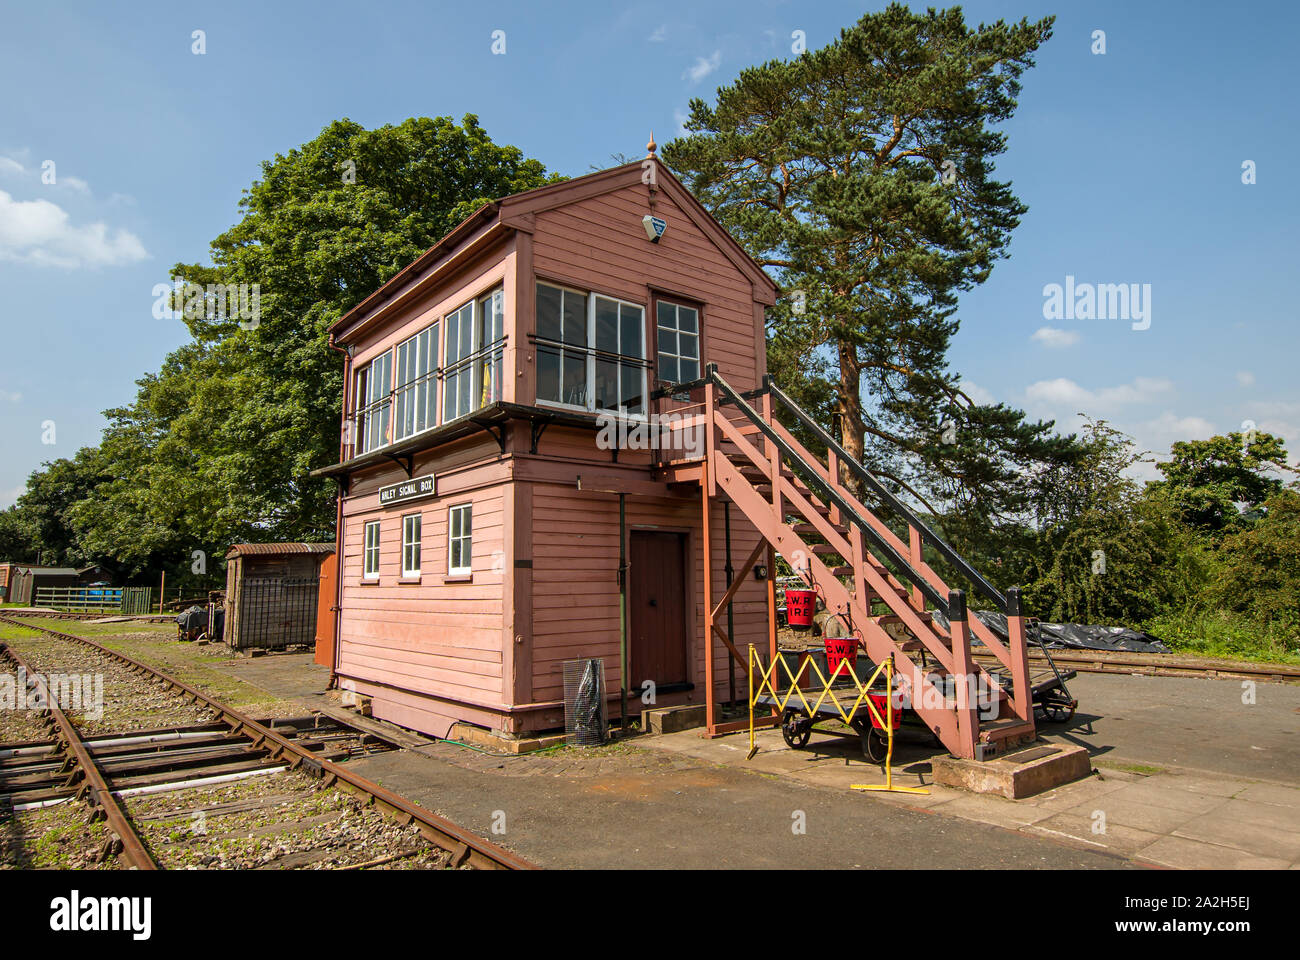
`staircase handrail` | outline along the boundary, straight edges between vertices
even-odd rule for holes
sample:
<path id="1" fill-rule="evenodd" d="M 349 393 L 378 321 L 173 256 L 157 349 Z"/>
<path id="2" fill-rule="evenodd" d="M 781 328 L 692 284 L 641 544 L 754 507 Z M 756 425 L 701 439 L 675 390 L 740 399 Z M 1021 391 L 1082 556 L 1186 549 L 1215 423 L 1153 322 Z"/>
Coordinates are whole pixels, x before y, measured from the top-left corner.
<path id="1" fill-rule="evenodd" d="M 859 527 L 881 555 L 892 563 L 902 576 L 906 577 L 935 607 L 947 615 L 948 598 L 944 596 L 904 558 L 860 515 L 855 507 L 817 474 L 756 410 L 710 364 L 709 377 L 730 403 L 738 407 L 745 415 L 795 466 L 804 465 L 804 481 L 822 497 L 828 505 L 834 505 L 843 516 L 851 520 Z M 773 477 L 776 483 L 779 477 Z"/>
<path id="2" fill-rule="evenodd" d="M 773 397 L 782 404 L 829 449 L 834 451 L 839 460 L 899 516 L 917 530 L 923 542 L 930 545 L 1004 614 L 1007 612 L 1007 597 L 990 583 L 962 556 L 937 533 L 922 521 L 916 513 L 889 490 L 882 482 L 836 441 L 800 407 L 776 385 L 769 374 L 765 379 L 765 385 Z M 715 372 L 715 380 L 722 380 Z"/>

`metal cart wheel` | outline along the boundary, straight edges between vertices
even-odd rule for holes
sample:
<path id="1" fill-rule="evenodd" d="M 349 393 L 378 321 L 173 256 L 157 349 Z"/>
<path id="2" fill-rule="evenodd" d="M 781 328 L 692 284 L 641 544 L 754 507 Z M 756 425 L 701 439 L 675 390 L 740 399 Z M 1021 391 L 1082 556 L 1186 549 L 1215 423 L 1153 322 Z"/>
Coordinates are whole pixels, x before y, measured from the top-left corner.
<path id="1" fill-rule="evenodd" d="M 1064 723 L 1069 721 L 1073 718 L 1076 708 L 1075 704 L 1064 705 L 1062 704 L 1046 704 L 1044 708 L 1045 715 L 1049 721 L 1057 723 Z"/>
<path id="2" fill-rule="evenodd" d="M 872 724 L 866 724 L 860 732 L 863 753 L 866 758 L 874 763 L 882 763 L 886 759 L 888 750 L 887 738 L 882 731 L 878 731 Z"/>
<path id="3" fill-rule="evenodd" d="M 798 714 L 793 710 L 787 709 L 782 713 L 781 726 L 782 737 L 790 748 L 799 749 L 806 745 L 811 735 L 812 723 L 802 721 Z"/>

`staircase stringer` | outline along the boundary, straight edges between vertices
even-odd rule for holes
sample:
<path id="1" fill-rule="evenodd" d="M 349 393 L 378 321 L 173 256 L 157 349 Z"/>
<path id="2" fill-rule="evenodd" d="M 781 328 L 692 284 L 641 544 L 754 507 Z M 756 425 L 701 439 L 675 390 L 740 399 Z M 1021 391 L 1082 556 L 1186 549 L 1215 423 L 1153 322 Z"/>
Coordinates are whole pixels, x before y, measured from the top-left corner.
<path id="1" fill-rule="evenodd" d="M 807 544 L 784 520 L 773 515 L 772 504 L 763 498 L 727 458 L 719 456 L 715 465 L 715 476 L 720 487 L 772 545 L 783 555 L 789 557 L 801 551 L 806 557 L 809 570 L 831 612 L 842 612 L 860 629 L 868 657 L 879 664 L 893 655 L 897 675 L 906 678 L 913 709 L 955 756 L 975 757 L 974 739 L 968 725 L 964 737 L 959 729 L 957 713 L 949 704 L 944 692 L 931 682 L 928 675 L 900 648 L 884 629 L 874 622 L 854 596 L 809 549 Z"/>

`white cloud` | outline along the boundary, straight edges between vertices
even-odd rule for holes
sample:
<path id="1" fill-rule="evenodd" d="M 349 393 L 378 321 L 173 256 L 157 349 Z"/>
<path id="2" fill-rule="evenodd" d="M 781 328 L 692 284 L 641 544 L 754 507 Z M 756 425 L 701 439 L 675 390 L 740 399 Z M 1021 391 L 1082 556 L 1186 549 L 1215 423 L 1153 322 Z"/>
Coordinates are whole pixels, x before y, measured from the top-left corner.
<path id="1" fill-rule="evenodd" d="M 657 43 L 665 41 L 667 30 L 667 24 L 658 26 L 648 38 L 648 42 Z"/>
<path id="2" fill-rule="evenodd" d="M 83 179 L 71 176 L 60 176 L 57 181 L 58 185 L 65 186 L 80 192 L 87 194 L 91 193 L 88 183 Z"/>
<path id="3" fill-rule="evenodd" d="M 695 63 L 684 72 L 683 78 L 689 80 L 692 84 L 698 83 L 718 69 L 721 61 L 721 51 L 716 49 L 709 58 L 698 57 Z"/>
<path id="4" fill-rule="evenodd" d="M 679 109 L 674 109 L 674 119 L 677 124 L 677 136 L 686 136 L 690 135 L 690 131 L 686 128 L 686 124 L 689 119 L 689 115 L 686 111 Z"/>
<path id="5" fill-rule="evenodd" d="M 1174 385 L 1168 379 L 1137 377 L 1132 383 L 1090 390 L 1067 378 L 1057 378 L 1035 382 L 1027 387 L 1025 393 L 1029 405 L 1038 408 L 1051 408 L 1048 412 L 1086 413 L 1090 415 L 1106 414 L 1131 405 L 1149 403 L 1172 390 Z M 1061 412 L 1062 407 L 1070 409 Z"/>
<path id="6" fill-rule="evenodd" d="M 1042 327 L 1031 336 L 1031 340 L 1042 343 L 1045 347 L 1057 349 L 1074 346 L 1080 341 L 1081 335 L 1076 331 L 1070 331 L 1049 327 Z"/>
<path id="7" fill-rule="evenodd" d="M 21 175 L 25 173 L 25 167 L 16 160 L 6 156 L 0 156 L 0 173 Z"/>
<path id="8" fill-rule="evenodd" d="M 11 392 L 0 388 L 0 400 L 4 400 L 16 404 L 22 401 L 22 394 L 19 392 Z"/>
<path id="9" fill-rule="evenodd" d="M 978 405 L 984 406 L 993 405 L 997 402 L 991 393 L 987 390 L 973 381 L 963 380 L 959 385 L 962 390 Z"/>
<path id="10" fill-rule="evenodd" d="M 22 486 L 6 489 L 0 489 L 0 509 L 6 509 L 14 505 L 17 498 L 25 492 L 26 486 Z"/>
<path id="11" fill-rule="evenodd" d="M 1237 382 L 1242 386 L 1249 387 L 1254 385 L 1256 381 L 1253 373 L 1249 371 L 1237 371 L 1236 376 Z"/>
<path id="12" fill-rule="evenodd" d="M 56 204 L 46 200 L 16 201 L 6 192 L 0 190 L 0 260 L 20 261 L 38 265 L 71 268 L 86 266 L 113 266 L 144 260 L 149 256 L 138 237 L 121 227 L 112 231 L 102 222 L 73 226 L 66 211 Z"/>

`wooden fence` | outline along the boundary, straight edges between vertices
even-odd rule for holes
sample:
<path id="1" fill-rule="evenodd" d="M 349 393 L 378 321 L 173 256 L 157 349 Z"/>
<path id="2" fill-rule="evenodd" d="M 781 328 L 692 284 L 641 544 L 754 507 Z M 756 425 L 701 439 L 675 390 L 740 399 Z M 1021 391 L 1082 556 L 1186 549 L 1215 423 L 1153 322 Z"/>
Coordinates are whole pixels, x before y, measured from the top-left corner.
<path id="1" fill-rule="evenodd" d="M 34 602 L 36 606 L 47 607 L 64 612 L 86 612 L 119 613 L 127 615 L 150 613 L 152 588 L 148 587 L 37 587 Z"/>

